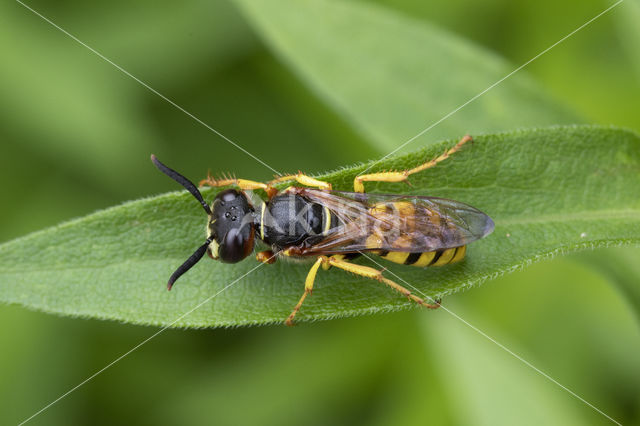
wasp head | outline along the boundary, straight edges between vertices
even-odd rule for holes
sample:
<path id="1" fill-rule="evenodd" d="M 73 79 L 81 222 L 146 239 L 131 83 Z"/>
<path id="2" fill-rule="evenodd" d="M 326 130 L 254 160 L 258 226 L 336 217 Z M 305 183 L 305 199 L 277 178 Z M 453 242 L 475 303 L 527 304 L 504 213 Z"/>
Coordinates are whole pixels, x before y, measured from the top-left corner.
<path id="1" fill-rule="evenodd" d="M 229 263 L 234 263 L 243 259 L 252 251 L 254 242 L 253 209 L 244 193 L 234 190 L 225 190 L 218 194 L 210 208 L 195 185 L 189 180 L 177 172 L 160 162 L 155 156 L 151 154 L 151 160 L 159 170 L 179 183 L 186 189 L 200 202 L 208 216 L 207 237 L 205 243 L 196 250 L 170 277 L 167 286 L 169 291 L 177 279 L 191 268 L 204 256 L 205 252 L 211 257 Z"/>
<path id="2" fill-rule="evenodd" d="M 218 259 L 227 263 L 236 263 L 248 256 L 253 251 L 255 230 L 253 224 L 253 216 L 254 210 L 244 193 L 233 189 L 229 189 L 218 193 L 211 207 L 212 213 L 207 228 L 207 236 L 212 240 L 207 249 L 207 254 L 213 259 Z"/>

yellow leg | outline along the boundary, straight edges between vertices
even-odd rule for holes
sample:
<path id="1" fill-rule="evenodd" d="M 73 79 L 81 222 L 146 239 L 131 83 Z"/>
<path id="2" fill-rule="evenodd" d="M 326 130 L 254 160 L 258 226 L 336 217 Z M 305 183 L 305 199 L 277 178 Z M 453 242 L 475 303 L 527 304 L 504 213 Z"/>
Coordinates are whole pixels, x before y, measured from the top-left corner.
<path id="1" fill-rule="evenodd" d="M 300 309 L 306 297 L 312 293 L 314 281 L 319 267 L 323 262 L 326 262 L 326 257 L 320 256 L 316 261 L 310 270 L 305 281 L 305 290 L 302 296 L 299 301 L 296 305 L 294 309 L 285 322 L 286 326 L 290 326 L 294 325 L 293 320 L 297 313 Z"/>
<path id="2" fill-rule="evenodd" d="M 331 184 L 327 182 L 321 181 L 306 175 L 299 171 L 297 174 L 281 176 L 266 183 L 263 183 L 250 180 L 233 178 L 227 178 L 217 179 L 209 175 L 207 178 L 200 181 L 199 186 L 205 186 L 218 187 L 234 185 L 238 186 L 241 190 L 252 190 L 261 189 L 265 191 L 270 199 L 272 197 L 279 191 L 273 185 L 283 182 L 294 180 L 303 185 L 322 189 L 331 190 L 332 188 Z"/>
<path id="3" fill-rule="evenodd" d="M 205 179 L 201 180 L 199 183 L 199 187 L 205 186 L 218 187 L 234 185 L 243 190 L 252 190 L 261 189 L 265 191 L 270 199 L 272 197 L 278 192 L 277 189 L 268 184 L 263 183 L 250 180 L 233 178 L 228 178 L 216 179 L 210 175 Z"/>
<path id="4" fill-rule="evenodd" d="M 210 175 L 205 179 L 204 179 L 199 182 L 199 186 L 204 186 L 219 187 L 224 186 L 235 185 L 239 187 L 244 190 L 249 190 L 262 189 L 266 191 L 269 187 L 268 185 L 263 183 L 244 179 L 230 178 L 216 179 Z"/>
<path id="5" fill-rule="evenodd" d="M 384 277 L 380 271 L 370 267 L 354 264 L 339 258 L 334 257 L 330 257 L 324 261 L 326 261 L 331 265 L 352 273 L 379 281 L 387 285 L 407 297 L 411 300 L 425 307 L 432 309 L 438 308 L 440 306 L 440 302 L 436 300 L 434 303 L 429 303 L 422 299 L 414 295 L 406 288 Z"/>
<path id="6" fill-rule="evenodd" d="M 316 187 L 320 189 L 331 190 L 332 188 L 331 184 L 327 182 L 321 181 L 306 175 L 301 172 L 296 173 L 298 174 L 284 175 L 286 176 L 280 176 L 273 180 L 267 183 L 267 185 L 272 186 L 279 183 L 294 180 L 303 185 L 312 187 Z"/>
<path id="7" fill-rule="evenodd" d="M 401 182 L 406 181 L 409 176 L 432 167 L 448 158 L 453 154 L 462 148 L 464 144 L 472 140 L 471 136 L 466 135 L 452 148 L 446 151 L 438 157 L 432 160 L 426 162 L 414 168 L 402 171 L 381 172 L 357 176 L 354 180 L 354 192 L 364 192 L 364 182 L 370 182 L 374 181 L 383 182 Z"/>

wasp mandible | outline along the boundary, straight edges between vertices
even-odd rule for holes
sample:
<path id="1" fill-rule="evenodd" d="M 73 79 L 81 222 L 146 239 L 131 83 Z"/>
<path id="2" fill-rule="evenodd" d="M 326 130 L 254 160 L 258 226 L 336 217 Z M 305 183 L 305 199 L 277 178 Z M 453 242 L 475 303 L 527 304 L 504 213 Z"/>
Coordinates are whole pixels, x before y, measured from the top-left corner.
<path id="1" fill-rule="evenodd" d="M 382 282 L 417 303 L 428 308 L 438 308 L 441 302 L 429 303 L 395 282 L 383 276 L 382 271 L 370 267 L 352 263 L 352 259 L 364 253 L 374 254 L 396 263 L 420 267 L 439 266 L 461 261 L 465 256 L 467 244 L 484 237 L 493 231 L 494 224 L 490 217 L 479 210 L 461 202 L 433 197 L 390 194 L 365 194 L 363 182 L 405 182 L 410 175 L 426 170 L 445 160 L 473 138 L 467 135 L 453 147 L 434 159 L 407 170 L 381 172 L 356 176 L 354 180 L 354 192 L 333 191 L 330 183 L 315 179 L 302 173 L 280 176 L 266 183 L 234 178 L 215 179 L 210 176 L 200 182 L 200 186 L 222 187 L 234 186 L 239 189 L 227 189 L 218 193 L 210 206 L 206 203 L 197 187 L 188 179 L 163 164 L 152 154 L 151 159 L 157 168 L 183 186 L 200 202 L 208 216 L 206 241 L 172 274 L 168 282 L 168 289 L 206 254 L 213 259 L 228 263 L 237 263 L 252 253 L 257 238 L 271 248 L 257 253 L 256 259 L 265 263 L 273 263 L 279 257 L 315 260 L 306 278 L 304 292 L 284 324 L 291 325 L 307 296 L 311 294 L 318 268 L 328 269 L 333 266 L 355 274 Z M 266 192 L 267 200 L 255 206 L 246 191 L 261 190 Z M 300 186 L 291 186 L 279 192 L 275 185 L 295 180 Z"/>

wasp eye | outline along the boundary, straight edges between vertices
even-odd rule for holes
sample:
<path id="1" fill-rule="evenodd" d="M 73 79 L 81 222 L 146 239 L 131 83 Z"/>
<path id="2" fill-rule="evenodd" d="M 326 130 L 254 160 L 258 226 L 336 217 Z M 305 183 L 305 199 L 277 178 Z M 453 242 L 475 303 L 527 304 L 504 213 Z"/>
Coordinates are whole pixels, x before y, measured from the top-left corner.
<path id="1" fill-rule="evenodd" d="M 245 258 L 253 249 L 254 241 L 253 229 L 251 229 L 247 232 L 240 228 L 232 228 L 226 234 L 220 246 L 220 259 L 225 262 L 230 263 L 235 263 Z"/>
<path id="2" fill-rule="evenodd" d="M 213 205 L 214 206 L 210 228 L 211 235 L 215 235 L 214 240 L 218 244 L 212 256 L 228 263 L 235 263 L 247 257 L 253 249 L 254 242 L 253 209 L 244 193 L 233 189 L 229 189 L 221 192 L 217 195 Z"/>

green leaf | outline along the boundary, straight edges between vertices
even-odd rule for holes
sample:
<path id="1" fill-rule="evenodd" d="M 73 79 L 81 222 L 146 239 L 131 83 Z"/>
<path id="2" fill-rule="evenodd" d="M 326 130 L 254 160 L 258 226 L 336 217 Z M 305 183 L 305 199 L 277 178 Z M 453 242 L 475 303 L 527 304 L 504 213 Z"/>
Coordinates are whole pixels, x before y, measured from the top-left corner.
<path id="1" fill-rule="evenodd" d="M 472 205 L 488 213 L 496 223 L 495 233 L 471 245 L 466 260 L 458 265 L 423 269 L 381 262 L 428 296 L 445 296 L 539 260 L 580 249 L 618 245 L 637 245 L 640 241 L 640 136 L 629 131 L 604 127 L 574 126 L 513 132 L 475 137 L 475 142 L 435 168 L 411 177 L 411 185 L 369 183 L 367 191 L 431 195 L 455 199 Z M 135 201 L 0 245 L 0 300 L 60 314 L 106 318 L 144 324 L 169 324 L 258 265 L 252 258 L 231 266 L 205 259 L 180 279 L 172 292 L 165 291 L 166 278 L 203 242 L 204 215 L 200 206 L 186 191 Z M 274 265 L 263 265 L 173 325 L 198 327 L 272 323 L 284 320 L 300 296 L 309 265 L 278 262 Z M 406 299 L 377 282 L 350 275 L 335 269 L 319 272 L 313 296 L 308 298 L 299 315 L 299 320 L 322 319 L 412 308 Z M 440 153 L 456 141 L 447 141 L 408 155 L 388 159 L 376 166 L 377 170 L 407 168 Z M 339 190 L 350 190 L 354 176 L 368 167 L 364 164 L 324 175 Z M 215 191 L 205 190 L 204 197 L 211 200 Z M 150 173 L 157 173 L 149 164 Z"/>
<path id="2" fill-rule="evenodd" d="M 640 259 L 640 249 L 634 248 L 617 248 L 619 249 L 601 250 L 580 253 L 580 254 L 574 257 L 606 277 L 623 296 L 624 301 L 632 307 L 631 311 L 636 315 L 636 319 L 640 320 L 640 265 L 637 260 Z"/>
<path id="3" fill-rule="evenodd" d="M 238 0 L 248 18 L 275 52 L 329 105 L 379 150 L 386 153 L 441 119 L 513 71 L 516 67 L 498 56 L 455 35 L 381 7 L 361 2 L 344 2 L 328 0 L 304 0 L 296 2 L 296 7 L 283 0 L 264 2 Z M 517 128 L 576 123 L 579 119 L 547 94 L 523 72 L 518 72 L 433 128 L 419 140 L 433 142 L 456 135 L 489 133 Z"/>

